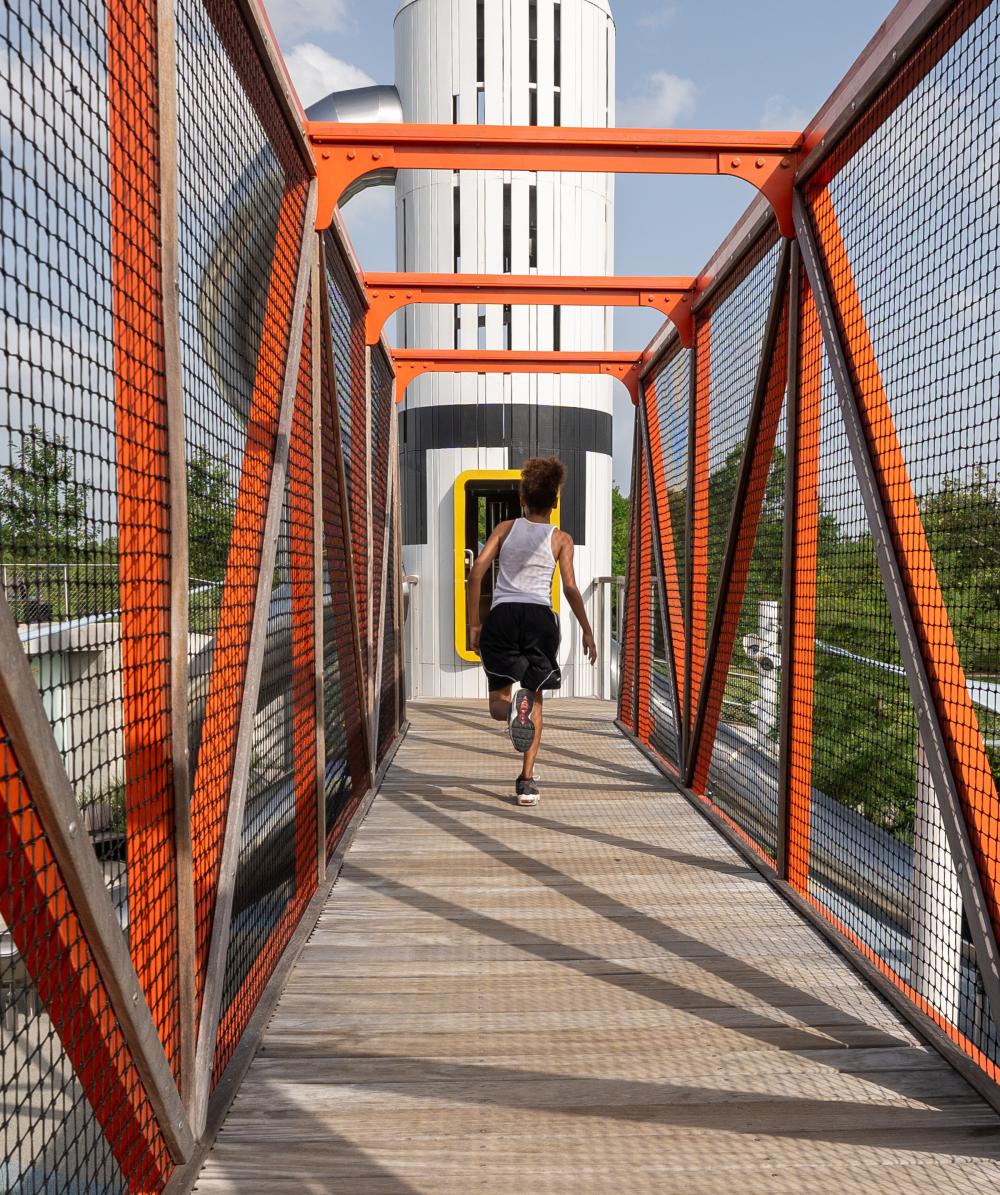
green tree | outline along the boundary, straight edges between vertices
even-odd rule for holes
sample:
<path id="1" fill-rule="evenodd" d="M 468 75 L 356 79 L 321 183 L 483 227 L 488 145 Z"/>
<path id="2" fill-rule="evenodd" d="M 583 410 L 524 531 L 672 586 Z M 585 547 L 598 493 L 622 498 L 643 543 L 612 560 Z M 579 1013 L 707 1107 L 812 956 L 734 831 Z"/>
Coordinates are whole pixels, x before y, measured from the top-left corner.
<path id="1" fill-rule="evenodd" d="M 216 581 L 224 579 L 233 522 L 233 496 L 229 472 L 225 464 L 215 460 L 207 451 L 199 450 L 190 459 L 187 466 L 189 565 L 191 577 L 203 580 Z"/>
<path id="2" fill-rule="evenodd" d="M 91 550 L 95 544 L 87 526 L 87 485 L 76 480 L 73 453 L 62 436 L 50 436 L 34 424 L 23 437 L 15 461 L 4 469 L 0 487 L 0 544 L 8 555 L 20 560 L 56 561 Z"/>
<path id="3" fill-rule="evenodd" d="M 614 483 L 612 490 L 612 575 L 622 576 L 626 574 L 628 554 L 629 522 L 629 501 L 621 492 L 618 486 Z"/>
<path id="4" fill-rule="evenodd" d="M 940 489 L 923 497 L 920 506 L 929 544 L 963 664 L 968 672 L 995 677 L 1000 673 L 1000 492 L 989 480 L 984 470 L 978 469 L 968 483 L 951 476 L 945 479 Z"/>

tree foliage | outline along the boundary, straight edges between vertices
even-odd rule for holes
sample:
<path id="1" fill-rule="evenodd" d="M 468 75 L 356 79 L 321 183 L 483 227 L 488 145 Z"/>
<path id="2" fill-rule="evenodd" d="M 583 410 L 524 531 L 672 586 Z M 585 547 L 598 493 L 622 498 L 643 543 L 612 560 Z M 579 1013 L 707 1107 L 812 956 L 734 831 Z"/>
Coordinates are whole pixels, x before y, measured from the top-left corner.
<path id="1" fill-rule="evenodd" d="M 817 535 L 816 635 L 813 736 L 813 785 L 902 839 L 912 841 L 914 831 L 917 745 L 916 721 L 871 535 L 866 530 L 853 536 L 821 502 Z M 928 541 L 964 667 L 972 676 L 995 677 L 1000 673 L 1000 491 L 980 469 L 969 479 L 946 477 L 919 501 Z M 727 697 L 728 717 L 741 721 L 740 707 L 747 704 L 743 674 L 754 669 L 741 647 L 743 636 L 757 632 L 760 602 L 781 600 L 785 509 L 785 453 L 775 448 L 750 563 Z M 714 602 L 737 490 L 743 450 L 740 445 L 710 474 L 708 543 L 710 602 Z M 668 493 L 682 591 L 685 561 L 686 490 Z M 988 741 L 1000 734 L 1000 719 L 980 710 L 980 722 Z"/>
<path id="2" fill-rule="evenodd" d="M 4 469 L 0 487 L 0 542 L 6 554 L 17 560 L 51 562 L 64 561 L 89 551 L 96 545 L 87 525 L 87 486 L 76 479 L 73 454 L 64 437 L 47 434 L 34 424 L 23 437 L 14 461 Z"/>
<path id="3" fill-rule="evenodd" d="M 232 485 L 226 465 L 216 460 L 204 450 L 199 450 L 189 459 L 187 467 L 187 481 L 190 570 L 192 580 L 217 581 L 224 579 L 233 523 L 233 500 Z"/>
<path id="4" fill-rule="evenodd" d="M 627 567 L 629 528 L 629 499 L 623 496 L 618 486 L 614 484 L 612 488 L 612 548 L 611 559 L 612 575 L 625 576 Z"/>

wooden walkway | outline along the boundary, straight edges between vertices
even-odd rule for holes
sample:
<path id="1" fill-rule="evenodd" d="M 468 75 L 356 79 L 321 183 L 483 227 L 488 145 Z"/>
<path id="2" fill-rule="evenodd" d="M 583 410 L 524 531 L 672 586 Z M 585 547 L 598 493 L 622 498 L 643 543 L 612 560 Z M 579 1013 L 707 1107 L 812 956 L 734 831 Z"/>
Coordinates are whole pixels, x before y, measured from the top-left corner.
<path id="1" fill-rule="evenodd" d="M 412 726 L 293 975 L 195 1190 L 239 1195 L 344 1192 L 353 1195 L 519 1195 L 723 1193 L 995 1192 L 1000 1185 L 1000 1118 L 863 983 L 843 960 L 734 852 L 613 727 L 611 708 L 601 702 L 552 701 L 540 765 L 543 797 L 537 810 L 517 810 L 508 796 L 518 760 L 477 703 L 417 703 L 409 708 Z"/>

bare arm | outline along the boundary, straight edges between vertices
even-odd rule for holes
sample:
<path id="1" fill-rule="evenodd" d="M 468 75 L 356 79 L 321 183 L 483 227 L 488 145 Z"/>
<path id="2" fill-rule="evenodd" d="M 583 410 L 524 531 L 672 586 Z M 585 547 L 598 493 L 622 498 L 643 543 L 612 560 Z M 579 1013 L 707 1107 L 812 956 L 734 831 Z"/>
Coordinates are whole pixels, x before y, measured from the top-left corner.
<path id="1" fill-rule="evenodd" d="M 501 546 L 513 525 L 513 520 L 507 520 L 497 525 L 474 562 L 467 582 L 467 608 L 470 613 L 470 637 L 472 649 L 478 650 L 481 627 L 479 620 L 479 609 L 482 580 L 498 554 Z"/>
<path id="2" fill-rule="evenodd" d="M 585 654 L 592 664 L 596 662 L 597 654 L 595 641 L 580 592 L 577 586 L 573 565 L 574 547 L 572 539 L 568 534 L 560 532 L 560 541 L 557 557 L 564 595 L 583 632 L 583 646 Z"/>

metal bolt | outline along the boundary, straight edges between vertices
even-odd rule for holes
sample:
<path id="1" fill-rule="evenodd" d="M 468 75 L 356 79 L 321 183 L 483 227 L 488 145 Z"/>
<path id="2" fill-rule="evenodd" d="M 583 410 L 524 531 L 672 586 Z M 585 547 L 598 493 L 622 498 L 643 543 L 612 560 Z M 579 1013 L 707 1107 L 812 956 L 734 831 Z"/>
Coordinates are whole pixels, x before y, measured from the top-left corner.
<path id="1" fill-rule="evenodd" d="M 346 154 L 348 160 L 351 161 L 355 160 L 356 156 L 355 151 L 348 151 L 347 156 Z"/>
<path id="2" fill-rule="evenodd" d="M 738 168 L 741 164 L 741 158 L 735 156 L 731 161 L 731 168 Z"/>
<path id="3" fill-rule="evenodd" d="M 371 156 L 373 161 L 377 161 L 381 160 L 382 156 L 381 152 L 373 152 Z"/>
<path id="4" fill-rule="evenodd" d="M 790 159 L 786 158 L 782 158 L 780 162 L 780 168 L 788 168 L 791 164 Z"/>
<path id="5" fill-rule="evenodd" d="M 78 826 L 76 821 L 70 821 L 67 827 L 67 831 L 70 836 L 74 836 L 77 832 Z"/>
<path id="6" fill-rule="evenodd" d="M 137 1004 L 139 999 L 139 994 L 136 990 L 132 995 L 132 1000 L 133 1004 Z"/>
<path id="7" fill-rule="evenodd" d="M 759 157 L 755 160 L 755 165 L 758 169 L 763 167 L 765 163 L 763 158 Z"/>
<path id="8" fill-rule="evenodd" d="M 373 290 L 372 294 L 372 298 L 377 299 L 379 296 L 379 292 Z"/>
<path id="9" fill-rule="evenodd" d="M 321 155 L 324 160 L 328 160 L 331 156 L 329 151 L 323 151 Z"/>

